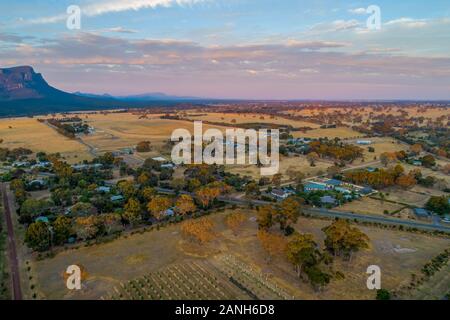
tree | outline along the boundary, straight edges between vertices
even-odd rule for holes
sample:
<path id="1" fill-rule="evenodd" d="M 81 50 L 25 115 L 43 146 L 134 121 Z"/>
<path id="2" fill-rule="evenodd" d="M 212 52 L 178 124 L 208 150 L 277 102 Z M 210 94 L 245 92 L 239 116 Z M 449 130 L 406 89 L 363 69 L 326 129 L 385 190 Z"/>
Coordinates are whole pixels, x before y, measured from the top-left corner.
<path id="1" fill-rule="evenodd" d="M 132 181 L 120 181 L 117 185 L 120 191 L 124 196 L 127 200 L 128 199 L 134 196 L 136 190 Z"/>
<path id="2" fill-rule="evenodd" d="M 53 240 L 54 238 L 54 243 L 60 245 L 65 243 L 68 239 L 72 233 L 72 220 L 69 218 L 65 216 L 58 216 L 53 223 L 53 229 L 54 235 Z"/>
<path id="3" fill-rule="evenodd" d="M 182 194 L 177 199 L 175 204 L 176 212 L 182 215 L 183 215 L 194 212 L 197 209 L 193 199 L 190 195 Z"/>
<path id="4" fill-rule="evenodd" d="M 397 161 L 397 157 L 396 157 L 395 153 L 389 152 L 385 152 L 380 155 L 380 160 L 382 164 L 386 167 L 389 165 L 387 164 Z"/>
<path id="5" fill-rule="evenodd" d="M 287 176 L 289 176 L 289 179 L 294 181 L 298 184 L 302 183 L 303 180 L 306 176 L 302 171 L 296 170 L 292 167 L 290 167 L 286 172 Z"/>
<path id="6" fill-rule="evenodd" d="M 284 256 L 286 253 L 287 243 L 286 238 L 280 235 L 273 234 L 263 229 L 260 229 L 257 234 L 257 237 L 261 245 L 268 255 L 268 262 L 270 263 L 275 256 Z"/>
<path id="7" fill-rule="evenodd" d="M 353 253 L 361 249 L 368 248 L 369 246 L 369 239 L 366 234 L 365 234 L 355 227 L 352 227 L 348 221 L 340 219 L 335 221 L 330 225 L 322 229 L 326 236 L 325 243 L 325 247 L 336 256 L 342 255 L 346 258 L 351 259 Z"/>
<path id="8" fill-rule="evenodd" d="M 130 198 L 126 204 L 125 205 L 124 210 L 123 217 L 127 222 L 133 226 L 138 224 L 140 223 L 142 219 L 141 214 L 141 205 L 139 201 L 135 198 Z"/>
<path id="9" fill-rule="evenodd" d="M 157 193 L 155 189 L 151 187 L 145 187 L 142 191 L 142 196 L 147 202 L 151 201 L 151 200 Z"/>
<path id="10" fill-rule="evenodd" d="M 383 289 L 378 289 L 376 293 L 376 300 L 389 300 L 391 299 L 391 295 L 389 291 L 385 289 L 381 288 Z"/>
<path id="11" fill-rule="evenodd" d="M 225 222 L 229 228 L 233 231 L 234 235 L 237 235 L 237 232 L 240 226 L 245 222 L 246 218 L 244 214 L 240 212 L 235 212 L 228 214 L 225 218 Z"/>
<path id="12" fill-rule="evenodd" d="M 396 179 L 396 184 L 404 189 L 408 189 L 414 186 L 417 182 L 415 178 L 409 174 L 407 175 L 402 175 Z"/>
<path id="13" fill-rule="evenodd" d="M 28 246 L 34 250 L 39 251 L 44 251 L 49 249 L 51 240 L 51 235 L 47 223 L 39 221 L 29 225 L 26 232 L 25 237 L 25 241 Z"/>
<path id="14" fill-rule="evenodd" d="M 198 189 L 202 185 L 200 181 L 198 179 L 194 178 L 190 179 L 189 179 L 187 183 L 187 188 L 189 192 L 193 192 Z"/>
<path id="15" fill-rule="evenodd" d="M 275 174 L 272 178 L 272 184 L 277 187 L 279 187 L 281 183 L 282 175 L 279 173 Z"/>
<path id="16" fill-rule="evenodd" d="M 86 216 L 96 214 L 97 210 L 96 209 L 91 203 L 85 202 L 79 202 L 75 204 L 75 205 L 71 207 L 70 211 L 71 215 L 76 216 Z"/>
<path id="17" fill-rule="evenodd" d="M 271 228 L 273 224 L 273 217 L 276 213 L 276 211 L 274 207 L 270 205 L 265 205 L 258 208 L 257 219 L 259 229 L 263 229 L 266 230 Z"/>
<path id="18" fill-rule="evenodd" d="M 101 233 L 102 229 L 102 225 L 101 222 L 97 216 L 89 216 L 85 217 L 79 217 L 75 219 L 75 226 L 74 226 L 76 233 L 78 237 L 79 238 L 83 240 L 93 239 L 94 238 Z"/>
<path id="19" fill-rule="evenodd" d="M 145 172 L 143 172 L 138 176 L 137 181 L 140 185 L 145 186 L 149 183 L 150 179 L 150 177 L 149 173 Z"/>
<path id="20" fill-rule="evenodd" d="M 211 219 L 206 217 L 193 220 L 188 220 L 184 222 L 181 227 L 182 232 L 188 239 L 193 240 L 202 244 L 207 242 L 211 240 L 215 237 L 214 230 L 213 232 L 214 225 Z"/>
<path id="21" fill-rule="evenodd" d="M 420 154 L 423 150 L 423 148 L 421 144 L 415 144 L 411 146 L 410 149 L 411 152 L 416 155 Z"/>
<path id="22" fill-rule="evenodd" d="M 430 168 L 436 165 L 436 161 L 434 157 L 431 155 L 427 155 L 423 157 L 422 156 L 421 161 L 423 166 L 427 168 Z"/>
<path id="23" fill-rule="evenodd" d="M 102 220 L 105 230 L 106 234 L 111 234 L 122 230 L 123 228 L 121 221 L 121 218 L 119 214 L 111 213 L 107 213 L 109 214 L 103 214 L 98 217 Z"/>
<path id="24" fill-rule="evenodd" d="M 301 207 L 299 202 L 293 197 L 288 197 L 282 201 L 280 205 L 280 209 L 277 213 L 276 221 L 280 223 L 280 227 L 283 231 L 291 224 L 296 223 L 301 213 Z"/>
<path id="25" fill-rule="evenodd" d="M 245 192 L 247 196 L 255 195 L 259 195 L 260 193 L 260 191 L 258 185 L 254 182 L 249 182 L 245 187 Z"/>
<path id="26" fill-rule="evenodd" d="M 195 192 L 195 194 L 197 198 L 200 203 L 204 208 L 208 208 L 212 203 L 220 194 L 220 189 L 218 188 L 202 187 Z"/>
<path id="27" fill-rule="evenodd" d="M 148 209 L 151 213 L 157 220 L 161 220 L 164 216 L 165 212 L 171 207 L 171 201 L 168 197 L 162 196 L 156 196 L 149 202 L 147 207 Z"/>
<path id="28" fill-rule="evenodd" d="M 319 158 L 319 155 L 315 152 L 312 152 L 308 153 L 306 157 L 309 162 L 311 167 L 314 167 L 316 162 Z"/>
<path id="29" fill-rule="evenodd" d="M 22 223 L 29 223 L 33 221 L 36 217 L 43 215 L 46 213 L 49 207 L 49 203 L 45 200 L 39 200 L 31 198 L 29 198 L 22 203 L 19 213 L 20 213 L 19 221 Z"/>
<path id="30" fill-rule="evenodd" d="M 441 215 L 448 214 L 450 211 L 450 205 L 446 196 L 431 196 L 429 200 L 427 202 L 425 206 L 426 208 L 427 209 L 433 212 Z"/>
<path id="31" fill-rule="evenodd" d="M 320 264 L 325 260 L 325 256 L 318 250 L 317 245 L 314 240 L 313 235 L 309 234 L 305 234 L 295 233 L 287 245 L 287 251 L 286 249 L 287 258 L 294 266 L 299 278 L 303 278 L 304 274 L 312 285 L 317 288 L 321 288 L 330 282 L 331 276 L 320 269 Z"/>
<path id="32" fill-rule="evenodd" d="M 181 178 L 176 178 L 171 181 L 171 185 L 172 189 L 176 191 L 176 192 L 180 192 L 181 191 L 186 187 L 186 183 L 185 179 Z"/>
<path id="33" fill-rule="evenodd" d="M 138 143 L 136 147 L 136 151 L 139 152 L 144 153 L 142 152 L 147 152 L 151 151 L 151 146 L 150 141 L 142 141 Z"/>

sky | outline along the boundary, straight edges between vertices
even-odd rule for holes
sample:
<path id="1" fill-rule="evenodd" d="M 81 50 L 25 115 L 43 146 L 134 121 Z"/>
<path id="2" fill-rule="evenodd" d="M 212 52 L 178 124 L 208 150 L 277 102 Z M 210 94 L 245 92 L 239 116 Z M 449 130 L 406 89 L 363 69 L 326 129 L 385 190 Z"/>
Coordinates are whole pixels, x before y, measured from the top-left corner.
<path id="1" fill-rule="evenodd" d="M 333 100 L 356 99 L 450 99 L 450 0 L 378 0 L 364 1 L 342 0 L 72 0 L 33 0 L 11 1 L 0 0 L 0 67 L 31 65 L 52 85 L 65 91 L 120 95 L 127 95 L 160 92 L 173 95 L 216 98 L 259 99 L 318 99 Z M 67 28 L 67 21 L 70 17 L 66 10 L 73 4 L 80 8 L 80 29 Z M 373 11 L 368 13 L 368 6 L 379 8 L 379 20 L 373 18 Z M 375 28 L 374 21 L 380 21 L 379 28 Z"/>

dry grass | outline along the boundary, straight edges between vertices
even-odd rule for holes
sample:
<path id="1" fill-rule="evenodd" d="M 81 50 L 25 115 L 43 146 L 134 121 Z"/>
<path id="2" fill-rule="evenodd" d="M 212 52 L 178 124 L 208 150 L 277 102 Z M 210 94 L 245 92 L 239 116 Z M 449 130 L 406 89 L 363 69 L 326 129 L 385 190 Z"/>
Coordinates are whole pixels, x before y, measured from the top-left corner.
<path id="1" fill-rule="evenodd" d="M 147 119 L 139 119 L 139 115 L 134 115 L 130 113 L 112 113 L 106 115 L 100 114 L 90 115 L 85 119 L 89 125 L 95 128 L 96 132 L 92 135 L 83 138 L 84 141 L 96 148 L 101 152 L 110 151 L 128 147 L 134 147 L 138 142 L 147 140 L 151 142 L 158 151 L 164 143 L 171 137 L 172 132 L 176 129 L 186 129 L 193 132 L 193 124 L 187 121 L 183 121 L 159 119 L 159 115 L 153 115 Z M 203 125 L 204 131 L 212 126 Z M 224 127 L 217 127 L 220 129 L 224 129 Z M 156 154 L 152 152 L 150 155 Z"/>
<path id="2" fill-rule="evenodd" d="M 284 118 L 278 117 L 272 117 L 268 115 L 260 114 L 251 114 L 253 113 L 246 114 L 224 113 L 198 113 L 202 116 L 187 115 L 187 118 L 194 120 L 233 124 L 232 123 L 240 124 L 247 123 L 269 123 L 281 125 L 290 125 L 293 127 L 306 127 L 317 128 L 320 126 L 313 123 L 302 121 L 292 120 Z M 236 122 L 232 122 L 233 119 Z"/>
<path id="3" fill-rule="evenodd" d="M 4 140 L 1 147 L 14 148 L 21 147 L 28 148 L 36 152 L 42 151 L 48 153 L 60 153 L 65 157 L 67 161 L 72 163 L 91 158 L 87 152 L 87 148 L 75 140 L 69 139 L 61 135 L 51 128 L 33 118 L 9 118 L 7 119 L 0 119 L 0 138 Z"/>
<path id="4" fill-rule="evenodd" d="M 390 212 L 396 211 L 406 206 L 400 204 L 390 203 L 392 202 L 378 200 L 367 197 L 363 197 L 363 198 L 347 203 L 341 206 L 336 208 L 336 210 L 341 211 L 363 214 L 384 215 L 384 211 L 386 210 Z"/>
<path id="5" fill-rule="evenodd" d="M 286 174 L 286 170 L 292 169 L 303 172 L 306 175 L 310 177 L 315 176 L 319 174 L 325 173 L 328 167 L 333 166 L 330 163 L 321 161 L 316 161 L 316 167 L 311 167 L 305 156 L 302 155 L 297 157 L 288 157 L 280 156 L 280 167 L 279 171 L 283 176 L 284 181 L 290 179 Z M 242 176 L 249 176 L 254 179 L 258 179 L 261 177 L 260 172 L 260 168 L 254 165 L 230 165 L 226 167 L 227 171 L 235 174 L 239 174 Z"/>
<path id="6" fill-rule="evenodd" d="M 292 132 L 292 135 L 296 138 L 300 137 L 317 138 L 323 138 L 327 137 L 333 139 L 336 137 L 343 139 L 357 138 L 364 136 L 363 134 L 353 130 L 347 127 L 340 127 L 336 128 L 320 129 L 321 128 L 311 130 L 304 132 L 296 131 L 298 132 Z"/>
<path id="7" fill-rule="evenodd" d="M 368 227 L 360 227 L 370 238 L 370 249 L 356 254 L 351 263 L 343 262 L 339 258 L 335 260 L 334 269 L 344 272 L 345 280 L 335 280 L 322 292 L 316 292 L 309 285 L 298 280 L 292 267 L 284 258 L 277 258 L 269 264 L 256 236 L 257 228 L 254 211 L 244 211 L 248 219 L 243 225 L 237 235 L 225 226 L 224 218 L 230 211 L 211 215 L 216 227 L 217 239 L 203 246 L 195 245 L 184 240 L 180 234 L 178 225 L 174 225 L 161 230 L 122 238 L 110 243 L 68 251 L 60 254 L 53 258 L 33 263 L 34 274 L 37 279 L 41 297 L 59 299 L 78 298 L 76 299 L 97 298 L 105 295 L 122 282 L 162 269 L 171 264 L 194 260 L 209 261 L 219 254 L 231 254 L 242 260 L 252 268 L 266 274 L 284 290 L 298 299 L 372 299 L 375 293 L 366 289 L 366 270 L 369 265 L 375 264 L 381 267 L 383 274 L 383 288 L 392 289 L 409 280 L 409 274 L 413 272 L 417 273 L 423 264 L 450 245 L 450 240 L 423 235 Z M 86 269 L 88 276 L 81 291 L 69 292 L 65 287 L 61 273 L 71 264 L 82 264 Z M 323 238 L 322 228 L 331 221 L 301 218 L 295 227 L 300 231 L 314 234 L 318 243 L 322 246 Z"/>

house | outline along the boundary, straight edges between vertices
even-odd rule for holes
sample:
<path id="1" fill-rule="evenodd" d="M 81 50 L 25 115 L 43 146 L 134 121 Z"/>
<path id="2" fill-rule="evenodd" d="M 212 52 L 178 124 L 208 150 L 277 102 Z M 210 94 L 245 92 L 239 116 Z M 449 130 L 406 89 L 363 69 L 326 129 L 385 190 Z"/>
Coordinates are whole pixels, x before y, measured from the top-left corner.
<path id="1" fill-rule="evenodd" d="M 158 162 L 167 162 L 167 160 L 163 157 L 155 157 L 151 159 Z"/>
<path id="2" fill-rule="evenodd" d="M 329 186 L 333 187 L 334 188 L 338 186 L 342 185 L 343 182 L 339 180 L 335 179 L 330 179 L 324 182 Z"/>
<path id="3" fill-rule="evenodd" d="M 414 208 L 413 211 L 415 215 L 419 218 L 428 218 L 430 217 L 430 213 L 425 209 L 421 208 Z"/>
<path id="4" fill-rule="evenodd" d="M 99 186 L 101 187 L 97 187 L 96 190 L 97 192 L 104 193 L 109 193 L 111 190 L 111 188 L 107 186 Z"/>
<path id="5" fill-rule="evenodd" d="M 164 216 L 169 217 L 171 217 L 175 215 L 175 210 L 174 212 L 173 208 L 171 208 L 167 209 L 164 213 Z"/>
<path id="6" fill-rule="evenodd" d="M 35 222 L 40 222 L 49 223 L 49 219 L 47 217 L 41 216 L 39 218 L 38 216 L 35 220 Z"/>
<path id="7" fill-rule="evenodd" d="M 16 161 L 12 164 L 14 168 L 15 167 L 27 167 L 29 166 L 29 162 L 25 161 Z"/>
<path id="8" fill-rule="evenodd" d="M 335 189 L 334 190 L 341 193 L 346 194 L 351 194 L 351 191 L 345 188 L 341 187 L 335 187 Z"/>
<path id="9" fill-rule="evenodd" d="M 30 180 L 29 185 L 33 186 L 34 185 L 44 186 L 45 185 L 45 181 L 41 179 L 35 179 L 31 181 Z"/>
<path id="10" fill-rule="evenodd" d="M 362 188 L 360 191 L 359 189 L 359 193 L 363 195 L 367 195 L 372 193 L 375 191 L 370 187 L 366 187 Z"/>
<path id="11" fill-rule="evenodd" d="M 320 198 L 320 202 L 325 205 L 336 205 L 337 203 L 337 199 L 331 196 L 324 196 Z"/>
<path id="12" fill-rule="evenodd" d="M 285 199 L 291 195 L 291 193 L 284 190 L 278 189 L 273 189 L 271 193 L 271 195 L 277 198 L 278 199 Z"/>
<path id="13" fill-rule="evenodd" d="M 326 191 L 332 189 L 332 188 L 323 183 L 315 182 L 310 182 L 304 185 L 304 190 L 305 192 L 318 191 Z"/>
<path id="14" fill-rule="evenodd" d="M 370 140 L 357 140 L 357 144 L 362 145 L 368 145 L 372 144 L 372 141 Z"/>
<path id="15" fill-rule="evenodd" d="M 36 168 L 43 168 L 50 167 L 51 165 L 51 163 L 47 161 L 42 161 L 44 162 L 38 162 L 30 167 L 33 169 Z"/>
<path id="16" fill-rule="evenodd" d="M 71 167 L 76 171 L 81 171 L 85 169 L 92 168 L 96 169 L 100 169 L 104 166 L 103 165 L 99 163 L 94 163 L 96 164 L 80 164 L 72 165 Z"/>
<path id="17" fill-rule="evenodd" d="M 110 199 L 113 202 L 119 202 L 124 200 L 124 197 L 121 195 L 113 195 L 115 196 L 111 196 Z"/>
<path id="18" fill-rule="evenodd" d="M 164 168 L 174 169 L 175 167 L 175 165 L 171 163 L 166 163 L 168 164 L 163 164 L 159 167 Z"/>

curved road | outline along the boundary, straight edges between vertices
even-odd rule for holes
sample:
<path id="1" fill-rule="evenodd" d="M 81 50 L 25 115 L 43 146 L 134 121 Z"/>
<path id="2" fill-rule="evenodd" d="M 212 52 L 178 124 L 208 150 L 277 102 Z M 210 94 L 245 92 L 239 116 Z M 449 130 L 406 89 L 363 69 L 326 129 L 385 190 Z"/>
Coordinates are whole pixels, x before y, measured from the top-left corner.
<path id="1" fill-rule="evenodd" d="M 19 266 L 17 255 L 15 240 L 13 223 L 12 222 L 12 218 L 8 196 L 6 189 L 6 184 L 2 183 L 0 188 L 1 188 L 5 218 L 6 222 L 8 237 L 8 242 L 9 262 L 11 269 L 12 286 L 13 290 L 13 296 L 14 300 L 22 300 L 22 294 L 20 281 Z"/>

